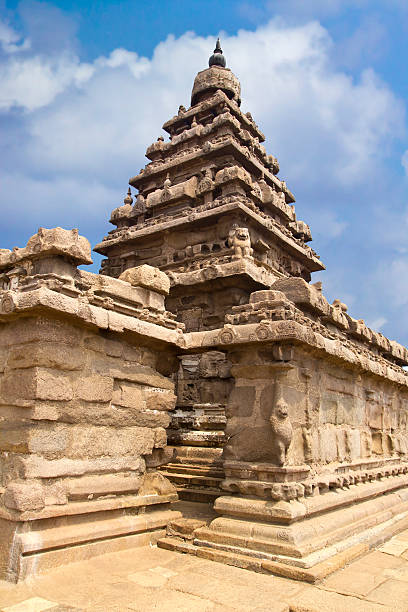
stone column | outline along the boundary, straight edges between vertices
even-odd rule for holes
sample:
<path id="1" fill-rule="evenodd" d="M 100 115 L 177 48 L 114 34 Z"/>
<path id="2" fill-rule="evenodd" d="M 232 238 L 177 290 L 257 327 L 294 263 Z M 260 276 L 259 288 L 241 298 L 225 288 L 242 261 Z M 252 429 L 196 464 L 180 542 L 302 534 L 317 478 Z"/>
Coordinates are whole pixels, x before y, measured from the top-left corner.
<path id="1" fill-rule="evenodd" d="M 268 553 L 293 554 L 294 546 L 288 525 L 291 521 L 291 501 L 303 494 L 303 485 L 299 484 L 308 477 L 311 468 L 306 465 L 287 465 L 287 453 L 291 444 L 293 433 L 291 419 L 293 412 L 285 385 L 288 373 L 294 368 L 292 346 L 274 345 L 261 349 L 257 348 L 231 351 L 228 356 L 234 364 L 231 371 L 235 379 L 235 386 L 231 394 L 227 407 L 226 441 L 223 454 L 225 477 L 220 488 L 233 495 L 218 497 L 213 508 L 222 516 L 212 521 L 210 526 L 196 531 L 195 545 L 248 554 L 250 548 L 255 557 L 260 551 Z"/>

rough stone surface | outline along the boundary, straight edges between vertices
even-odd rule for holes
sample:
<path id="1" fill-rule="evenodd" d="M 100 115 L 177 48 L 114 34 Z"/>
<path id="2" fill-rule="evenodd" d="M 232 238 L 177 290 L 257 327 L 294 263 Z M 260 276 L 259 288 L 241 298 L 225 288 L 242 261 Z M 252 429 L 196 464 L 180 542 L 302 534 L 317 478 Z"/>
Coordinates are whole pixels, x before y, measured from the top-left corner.
<path id="1" fill-rule="evenodd" d="M 359 612 L 406 612 L 408 608 L 406 593 L 408 561 L 401 556 L 397 558 L 387 554 L 374 551 L 352 563 L 344 570 L 338 571 L 318 585 L 309 585 L 289 579 L 245 570 L 231 565 L 225 565 L 203 558 L 145 546 L 136 555 L 134 550 L 123 550 L 75 563 L 66 568 L 50 569 L 47 574 L 16 585 L 0 584 L 0 607 L 7 612 L 20 612 L 50 610 L 65 612 L 82 612 L 86 610 L 154 611 L 245 612 L 346 612 L 351 610 Z M 408 536 L 403 532 L 393 540 Z"/>
<path id="2" fill-rule="evenodd" d="M 133 287 L 143 287 L 166 295 L 169 293 L 170 285 L 170 281 L 167 275 L 159 271 L 158 269 L 144 263 L 143 265 L 125 270 L 120 276 L 119 279 L 130 283 Z"/>
<path id="3" fill-rule="evenodd" d="M 171 458 L 165 428 L 169 422 L 168 411 L 175 407 L 174 383 L 157 370 L 163 347 L 170 351 L 178 342 L 180 325 L 161 307 L 168 276 L 151 268 L 144 275 L 144 284 L 150 284 L 146 302 L 141 301 L 139 290 L 113 278 L 104 283 L 98 276 L 76 270 L 75 263 L 84 263 L 87 242 L 76 233 L 57 230 L 43 230 L 15 255 L 3 253 L 1 263 L 5 288 L 0 289 L 0 364 L 0 477 L 1 547 L 5 552 L 0 563 L 0 578 L 16 581 L 35 571 L 77 559 L 80 551 L 89 556 L 107 551 L 111 540 L 113 548 L 145 545 L 163 535 L 167 522 L 180 514 L 167 509 L 170 501 L 177 499 L 175 487 L 156 469 Z M 133 515 L 147 509 L 149 515 L 134 522 Z M 147 468 L 146 461 L 150 456 L 152 460 Z"/>

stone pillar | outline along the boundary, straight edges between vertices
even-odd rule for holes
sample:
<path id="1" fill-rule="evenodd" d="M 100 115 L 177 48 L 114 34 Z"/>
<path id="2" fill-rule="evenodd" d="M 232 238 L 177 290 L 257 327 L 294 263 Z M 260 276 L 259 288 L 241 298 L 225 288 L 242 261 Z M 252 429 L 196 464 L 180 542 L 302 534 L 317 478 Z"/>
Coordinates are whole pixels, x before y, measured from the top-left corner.
<path id="1" fill-rule="evenodd" d="M 233 495 L 217 497 L 214 508 L 222 516 L 212 521 L 209 527 L 196 530 L 195 545 L 244 553 L 257 555 L 257 551 L 291 553 L 293 546 L 283 524 L 273 525 L 274 519 L 280 523 L 289 512 L 283 507 L 301 494 L 299 482 L 307 479 L 311 468 L 307 465 L 287 465 L 287 454 L 293 438 L 293 407 L 289 407 L 290 399 L 287 389 L 286 378 L 293 368 L 293 348 L 289 345 L 275 345 L 261 349 L 257 348 L 231 351 L 228 356 L 234 364 L 231 371 L 235 379 L 235 386 L 231 394 L 227 407 L 226 441 L 223 454 L 223 464 L 225 476 L 220 488 Z M 278 508 L 274 509 L 274 501 L 281 502 Z"/>

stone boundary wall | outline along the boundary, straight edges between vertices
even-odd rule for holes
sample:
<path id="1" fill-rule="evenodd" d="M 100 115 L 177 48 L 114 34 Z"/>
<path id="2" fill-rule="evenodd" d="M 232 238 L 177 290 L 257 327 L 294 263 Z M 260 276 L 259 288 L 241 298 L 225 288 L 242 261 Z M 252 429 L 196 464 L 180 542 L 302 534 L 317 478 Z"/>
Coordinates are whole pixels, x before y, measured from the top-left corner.
<path id="1" fill-rule="evenodd" d="M 51 566 L 112 550 L 154 542 L 163 533 L 169 519 L 180 514 L 171 510 L 169 504 L 178 498 L 174 486 L 156 470 L 169 460 L 166 431 L 175 402 L 174 385 L 168 375 L 171 369 L 171 350 L 176 346 L 180 331 L 179 326 L 164 310 L 164 297 L 168 288 L 168 277 L 148 266 L 126 275 L 126 280 L 108 279 L 76 269 L 76 264 L 90 262 L 90 244 L 76 233 L 58 229 L 41 231 L 30 239 L 26 248 L 0 254 L 0 368 L 0 578 L 15 580 Z"/>

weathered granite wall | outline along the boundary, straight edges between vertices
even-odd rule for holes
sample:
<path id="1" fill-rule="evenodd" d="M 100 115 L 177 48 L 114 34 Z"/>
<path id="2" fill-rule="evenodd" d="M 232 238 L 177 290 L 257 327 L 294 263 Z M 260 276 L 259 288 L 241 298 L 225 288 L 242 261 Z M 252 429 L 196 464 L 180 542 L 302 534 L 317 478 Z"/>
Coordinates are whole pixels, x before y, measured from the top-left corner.
<path id="1" fill-rule="evenodd" d="M 169 519 L 178 515 L 168 504 L 178 498 L 174 487 L 156 468 L 169 460 L 166 431 L 175 402 L 174 385 L 168 375 L 173 366 L 170 355 L 177 344 L 180 328 L 164 310 L 164 297 L 168 289 L 168 278 L 148 265 L 126 273 L 126 280 L 111 279 L 77 270 L 76 264 L 90 262 L 90 244 L 76 233 L 58 229 L 41 231 L 30 240 L 26 248 L 0 254 L 0 363 L 0 578 L 15 580 L 45 568 L 107 551 L 155 542 L 163 533 Z"/>

